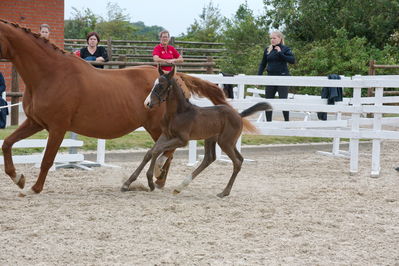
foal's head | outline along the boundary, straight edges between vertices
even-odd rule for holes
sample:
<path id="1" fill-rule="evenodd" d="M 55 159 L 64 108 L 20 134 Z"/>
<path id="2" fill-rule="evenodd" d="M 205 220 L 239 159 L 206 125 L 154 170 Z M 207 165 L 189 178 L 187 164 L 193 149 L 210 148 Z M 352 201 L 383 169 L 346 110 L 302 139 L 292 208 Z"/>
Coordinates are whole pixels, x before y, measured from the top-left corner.
<path id="1" fill-rule="evenodd" d="M 152 108 L 154 105 L 159 104 L 159 105 L 167 99 L 168 95 L 168 93 L 173 84 L 172 81 L 173 81 L 173 77 L 175 73 L 175 65 L 170 72 L 166 73 L 162 70 L 160 66 L 158 64 L 158 70 L 160 75 L 155 81 L 152 89 L 150 93 L 147 97 L 144 103 L 145 107 L 148 108 Z"/>

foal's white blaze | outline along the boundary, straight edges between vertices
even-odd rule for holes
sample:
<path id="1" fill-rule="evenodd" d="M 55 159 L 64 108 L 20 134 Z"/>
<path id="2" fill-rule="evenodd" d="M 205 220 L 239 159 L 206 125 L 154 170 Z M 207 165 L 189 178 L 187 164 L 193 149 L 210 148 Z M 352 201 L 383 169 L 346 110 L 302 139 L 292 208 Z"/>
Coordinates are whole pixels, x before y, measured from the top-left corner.
<path id="1" fill-rule="evenodd" d="M 186 187 L 190 184 L 193 179 L 191 175 L 189 176 L 187 176 L 180 185 L 176 187 L 175 191 L 178 192 L 180 192 Z"/>
<path id="2" fill-rule="evenodd" d="M 147 97 L 144 102 L 144 107 L 145 105 L 146 109 L 151 102 L 151 94 L 154 89 L 159 82 L 158 78 L 157 78 L 154 83 L 153 88 L 152 87 L 151 91 Z"/>

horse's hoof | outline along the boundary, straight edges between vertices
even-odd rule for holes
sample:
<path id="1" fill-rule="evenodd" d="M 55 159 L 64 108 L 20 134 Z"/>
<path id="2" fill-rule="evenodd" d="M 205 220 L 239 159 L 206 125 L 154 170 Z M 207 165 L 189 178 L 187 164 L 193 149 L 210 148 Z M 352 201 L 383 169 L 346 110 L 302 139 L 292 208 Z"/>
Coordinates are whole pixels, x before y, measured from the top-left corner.
<path id="1" fill-rule="evenodd" d="M 180 193 L 182 191 L 180 191 L 176 189 L 173 191 L 174 196 L 175 195 L 176 195 Z"/>
<path id="2" fill-rule="evenodd" d="M 40 193 L 35 192 L 32 188 L 27 190 L 22 190 L 18 195 L 18 197 L 24 197 L 30 195 L 36 195 Z"/>
<path id="3" fill-rule="evenodd" d="M 23 189 L 25 185 L 25 178 L 23 174 L 21 174 L 20 177 L 19 181 L 17 182 L 17 186 L 21 189 Z"/>
<path id="4" fill-rule="evenodd" d="M 399 167 L 398 167 L 394 169 L 397 171 L 399 171 Z"/>
<path id="5" fill-rule="evenodd" d="M 120 190 L 122 191 L 120 192 L 125 192 L 129 191 L 129 186 L 125 185 L 123 185 Z"/>
<path id="6" fill-rule="evenodd" d="M 23 174 L 19 175 L 21 176 L 15 178 L 11 178 L 14 183 L 21 189 L 23 189 L 25 185 L 25 178 Z"/>

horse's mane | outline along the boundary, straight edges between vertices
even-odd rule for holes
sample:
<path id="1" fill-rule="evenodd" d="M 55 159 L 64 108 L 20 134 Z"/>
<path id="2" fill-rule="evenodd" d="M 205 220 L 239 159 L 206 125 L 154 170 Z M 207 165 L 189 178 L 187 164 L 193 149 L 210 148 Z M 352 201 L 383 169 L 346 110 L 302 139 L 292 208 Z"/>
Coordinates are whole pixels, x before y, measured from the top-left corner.
<path id="1" fill-rule="evenodd" d="M 55 50 L 60 52 L 64 54 L 67 53 L 66 51 L 61 48 L 60 48 L 55 44 L 47 39 L 48 38 L 41 37 L 39 33 L 33 32 L 32 32 L 30 28 L 24 27 L 16 23 L 7 21 L 7 20 L 0 19 L 0 22 L 13 26 L 20 29 L 28 34 L 32 35 L 33 36 L 37 39 L 41 40 L 45 43 L 49 43 L 52 47 Z"/>
<path id="2" fill-rule="evenodd" d="M 227 101 L 223 91 L 215 84 L 211 82 L 182 73 L 175 73 L 179 75 L 186 85 L 191 92 L 203 97 L 205 97 L 212 101 L 212 103 L 216 105 L 220 104 L 227 105 L 233 108 Z M 243 123 L 244 131 L 250 133 L 257 133 L 259 132 L 255 126 L 251 122 L 245 118 L 243 118 Z"/>
<path id="3" fill-rule="evenodd" d="M 213 104 L 217 105 L 218 104 L 222 104 L 229 105 L 222 90 L 215 84 L 205 80 L 182 73 L 176 73 L 184 82 L 188 88 L 191 92 L 198 95 L 198 96 L 205 97 L 211 100 Z"/>

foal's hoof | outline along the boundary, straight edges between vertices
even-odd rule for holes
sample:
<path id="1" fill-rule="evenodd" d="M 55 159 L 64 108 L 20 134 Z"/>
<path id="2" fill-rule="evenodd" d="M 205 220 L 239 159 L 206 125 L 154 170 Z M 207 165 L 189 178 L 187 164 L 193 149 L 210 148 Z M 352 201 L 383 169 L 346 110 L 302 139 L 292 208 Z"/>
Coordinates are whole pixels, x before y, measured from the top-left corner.
<path id="1" fill-rule="evenodd" d="M 218 193 L 217 196 L 220 198 L 222 198 L 229 195 L 230 194 L 225 195 L 222 191 L 222 193 Z"/>
<path id="2" fill-rule="evenodd" d="M 180 191 L 176 189 L 173 191 L 174 196 L 175 195 L 176 195 L 180 193 L 182 191 Z"/>
<path id="3" fill-rule="evenodd" d="M 121 192 L 125 192 L 129 191 L 129 186 L 125 185 L 124 184 L 121 188 Z"/>
<path id="4" fill-rule="evenodd" d="M 399 167 L 398 167 L 394 169 L 397 171 L 399 171 Z"/>
<path id="5" fill-rule="evenodd" d="M 161 179 L 157 179 L 155 182 L 155 184 L 156 188 L 160 189 L 164 188 L 166 180 L 167 179 L 163 178 Z"/>

